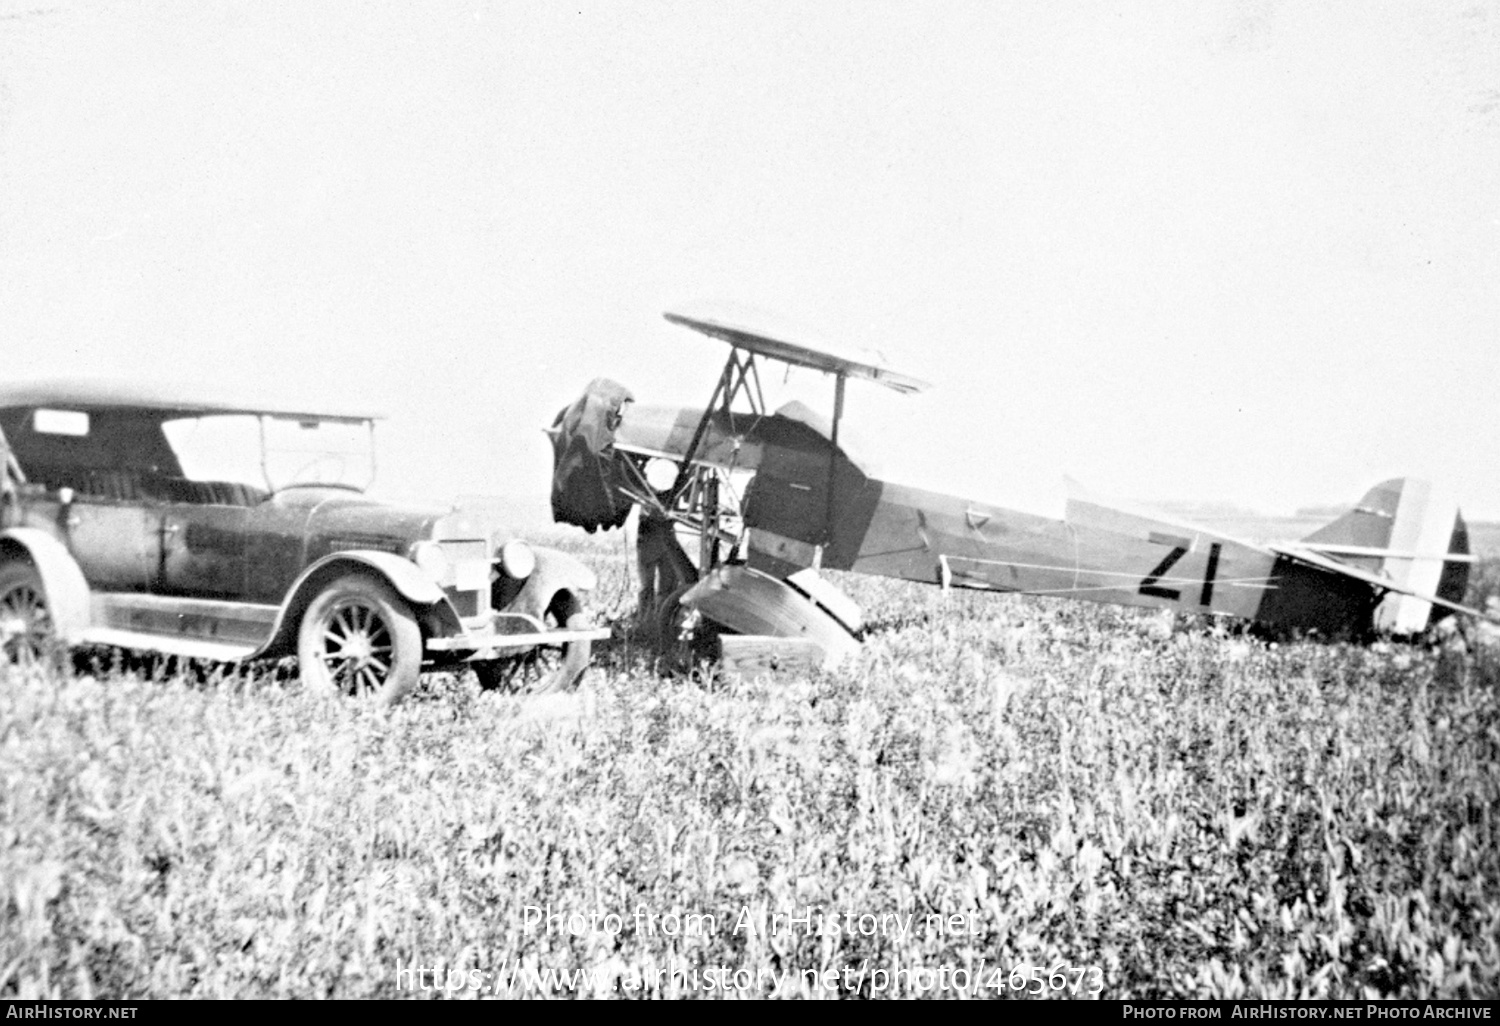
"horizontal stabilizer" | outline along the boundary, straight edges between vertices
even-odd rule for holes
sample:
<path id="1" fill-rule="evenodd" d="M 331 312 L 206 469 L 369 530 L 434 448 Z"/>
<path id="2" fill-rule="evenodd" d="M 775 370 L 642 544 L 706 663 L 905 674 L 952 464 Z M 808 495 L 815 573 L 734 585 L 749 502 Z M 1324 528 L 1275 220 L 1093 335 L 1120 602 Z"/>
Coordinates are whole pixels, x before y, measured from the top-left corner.
<path id="1" fill-rule="evenodd" d="M 1397 559 L 1432 560 L 1455 563 L 1474 563 L 1479 561 L 1479 557 L 1471 554 L 1462 554 L 1438 552 L 1429 552 L 1423 553 L 1365 546 L 1317 544 L 1302 547 L 1327 555 L 1339 556 L 1343 555 Z"/>
<path id="2" fill-rule="evenodd" d="M 1277 551 L 1306 560 L 1316 556 L 1335 567 L 1347 567 L 1370 575 L 1392 593 L 1375 613 L 1374 626 L 1402 634 L 1419 633 L 1437 618 L 1437 608 L 1473 613 L 1459 603 L 1465 594 L 1472 557 L 1469 552 L 1467 527 L 1455 503 L 1424 481 L 1412 477 L 1387 480 L 1371 488 L 1351 510 L 1296 544 Z"/>
<path id="3" fill-rule="evenodd" d="M 1324 556 L 1307 547 L 1272 545 L 1273 551 L 1304 563 L 1354 579 L 1393 593 L 1455 612 L 1482 617 L 1486 615 L 1481 611 L 1436 595 L 1417 591 L 1394 580 Z"/>

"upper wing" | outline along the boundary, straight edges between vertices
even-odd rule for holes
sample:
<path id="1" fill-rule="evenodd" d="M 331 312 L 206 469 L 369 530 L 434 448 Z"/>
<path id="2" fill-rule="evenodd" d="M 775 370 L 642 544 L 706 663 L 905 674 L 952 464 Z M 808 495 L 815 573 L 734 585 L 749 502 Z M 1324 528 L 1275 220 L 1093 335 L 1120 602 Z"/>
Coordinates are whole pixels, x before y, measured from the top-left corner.
<path id="1" fill-rule="evenodd" d="M 766 314 L 722 306 L 694 310 L 691 314 L 665 312 L 666 319 L 744 350 L 797 366 L 802 366 L 851 378 L 870 380 L 903 393 L 920 392 L 929 387 L 929 383 L 889 368 L 878 353 L 844 347 L 816 338 L 807 329 L 774 324 L 775 319 Z"/>

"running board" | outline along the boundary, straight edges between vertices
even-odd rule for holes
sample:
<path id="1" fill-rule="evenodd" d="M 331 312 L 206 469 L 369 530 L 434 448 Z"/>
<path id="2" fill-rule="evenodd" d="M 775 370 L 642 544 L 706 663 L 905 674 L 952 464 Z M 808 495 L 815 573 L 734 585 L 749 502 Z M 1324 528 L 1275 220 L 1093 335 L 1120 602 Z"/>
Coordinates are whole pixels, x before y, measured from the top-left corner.
<path id="1" fill-rule="evenodd" d="M 179 636 L 171 636 L 95 626 L 81 632 L 78 640 L 82 643 L 153 652 L 217 662 L 240 662 L 258 650 L 260 646 L 209 641 Z"/>
<path id="2" fill-rule="evenodd" d="M 613 631 L 608 627 L 571 630 L 562 629 L 510 634 L 469 634 L 427 639 L 426 648 L 430 651 L 471 653 L 467 658 L 471 661 L 489 658 L 504 654 L 513 655 L 516 650 L 534 648 L 540 646 L 560 646 L 569 642 L 603 640 L 609 638 Z"/>
<path id="3" fill-rule="evenodd" d="M 253 651 L 269 640 L 280 609 L 274 605 L 135 593 L 95 592 L 91 597 L 91 619 L 95 629 L 105 629 L 153 638 L 190 640 L 215 646 L 246 647 L 246 651 Z"/>

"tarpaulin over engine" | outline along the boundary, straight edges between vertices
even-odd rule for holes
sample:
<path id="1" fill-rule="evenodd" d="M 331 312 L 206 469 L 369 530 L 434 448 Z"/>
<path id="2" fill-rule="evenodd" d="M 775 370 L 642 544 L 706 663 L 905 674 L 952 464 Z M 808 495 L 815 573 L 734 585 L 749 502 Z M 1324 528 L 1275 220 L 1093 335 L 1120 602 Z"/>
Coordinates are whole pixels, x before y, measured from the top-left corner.
<path id="1" fill-rule="evenodd" d="M 634 398 L 625 387 L 605 378 L 592 380 L 580 398 L 559 413 L 549 433 L 555 450 L 551 498 L 554 520 L 579 526 L 590 532 L 622 526 L 633 503 L 619 488 L 628 481 L 621 463 L 624 457 L 614 451 L 615 433 L 621 423 L 623 407 Z"/>

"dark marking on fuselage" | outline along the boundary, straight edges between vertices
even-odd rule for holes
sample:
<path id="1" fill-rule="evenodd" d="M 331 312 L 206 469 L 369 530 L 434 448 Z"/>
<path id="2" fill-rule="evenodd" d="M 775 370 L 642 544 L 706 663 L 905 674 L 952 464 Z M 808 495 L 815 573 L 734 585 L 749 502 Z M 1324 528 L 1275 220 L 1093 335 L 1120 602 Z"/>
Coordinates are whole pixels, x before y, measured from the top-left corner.
<path id="1" fill-rule="evenodd" d="M 1200 604 L 1206 607 L 1211 605 L 1222 546 L 1220 542 L 1211 543 L 1200 600 Z"/>
<path id="2" fill-rule="evenodd" d="M 1162 587 L 1157 583 L 1189 550 L 1179 544 L 1171 550 L 1143 580 L 1138 590 L 1140 594 L 1176 601 L 1180 599 L 1181 590 Z"/>

